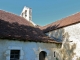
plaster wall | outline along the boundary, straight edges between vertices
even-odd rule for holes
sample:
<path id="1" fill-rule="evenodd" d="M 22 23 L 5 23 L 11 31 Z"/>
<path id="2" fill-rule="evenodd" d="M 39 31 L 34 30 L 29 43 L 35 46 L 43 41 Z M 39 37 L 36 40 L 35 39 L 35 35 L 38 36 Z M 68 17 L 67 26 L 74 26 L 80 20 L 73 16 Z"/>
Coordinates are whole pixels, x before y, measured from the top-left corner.
<path id="1" fill-rule="evenodd" d="M 59 41 L 63 43 L 62 44 L 61 53 L 63 54 L 62 57 L 63 55 L 63 60 L 80 60 L 80 23 L 79 23 L 69 26 L 59 29 L 53 31 L 47 32 L 49 33 L 45 33 L 50 37 L 53 38 L 58 41 L 61 40 Z"/>
<path id="2" fill-rule="evenodd" d="M 60 52 L 59 54 L 61 45 L 60 44 L 50 43 L 46 43 L 32 42 L 26 42 L 22 41 L 8 40 L 0 40 L 0 60 L 10 60 L 10 50 L 14 50 L 19 49 L 22 51 L 21 54 L 20 60 L 39 60 L 39 54 L 41 51 L 45 51 L 47 54 L 46 58 L 44 59 L 47 60 L 56 60 L 56 58 L 60 60 L 62 60 L 61 57 Z M 56 57 L 54 57 L 54 50 L 56 54 Z"/>

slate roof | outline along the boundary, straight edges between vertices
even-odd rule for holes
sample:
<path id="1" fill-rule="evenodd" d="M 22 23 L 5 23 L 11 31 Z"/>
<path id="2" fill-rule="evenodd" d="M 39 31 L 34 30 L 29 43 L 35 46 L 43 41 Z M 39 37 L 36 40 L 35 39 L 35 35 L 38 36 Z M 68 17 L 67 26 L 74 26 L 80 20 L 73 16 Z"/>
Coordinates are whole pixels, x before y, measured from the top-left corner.
<path id="1" fill-rule="evenodd" d="M 31 23 L 22 17 L 16 15 L 8 12 L 6 12 L 2 10 L 0 10 L 0 39 L 4 39 L 2 40 L 6 39 L 13 40 L 28 41 L 39 42 L 46 42 L 55 43 L 59 43 L 55 41 L 46 36 L 39 28 L 35 28 Z"/>
<path id="2" fill-rule="evenodd" d="M 40 27 L 41 30 L 46 33 L 47 32 L 61 28 L 72 25 L 78 23 L 80 23 L 80 12 L 79 12 L 75 14 L 62 19 L 52 23 L 42 27 Z"/>

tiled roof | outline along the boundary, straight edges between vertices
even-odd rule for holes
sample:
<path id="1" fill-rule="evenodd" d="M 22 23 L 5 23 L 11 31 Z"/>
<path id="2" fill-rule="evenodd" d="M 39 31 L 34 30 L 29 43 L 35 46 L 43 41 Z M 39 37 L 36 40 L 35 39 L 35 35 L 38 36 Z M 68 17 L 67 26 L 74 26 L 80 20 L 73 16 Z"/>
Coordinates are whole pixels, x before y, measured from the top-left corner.
<path id="1" fill-rule="evenodd" d="M 44 31 L 42 32 L 46 32 L 44 33 L 54 30 L 68 26 L 78 23 L 80 23 L 80 12 L 78 13 L 77 13 L 73 15 L 67 17 L 60 20 L 47 25 L 39 28 L 42 30 Z"/>
<path id="2" fill-rule="evenodd" d="M 55 41 L 46 36 L 39 28 L 35 28 L 30 22 L 24 19 L 24 18 L 11 13 L 0 10 L 0 39 L 4 39 L 2 40 L 6 39 L 13 40 L 28 41 L 39 42 L 48 42 L 55 43 L 53 42 L 57 43 L 59 43 Z"/>

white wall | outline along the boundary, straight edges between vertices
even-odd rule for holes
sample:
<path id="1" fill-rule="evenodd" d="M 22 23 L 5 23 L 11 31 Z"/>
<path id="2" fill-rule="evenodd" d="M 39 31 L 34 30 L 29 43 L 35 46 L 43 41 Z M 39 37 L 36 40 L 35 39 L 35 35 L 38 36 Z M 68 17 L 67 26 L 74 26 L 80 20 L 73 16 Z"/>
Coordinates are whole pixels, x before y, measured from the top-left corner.
<path id="1" fill-rule="evenodd" d="M 53 57 L 54 53 L 55 50 L 56 54 L 56 57 L 60 60 L 61 60 L 61 54 L 59 53 L 60 51 L 60 47 L 61 45 L 60 44 L 50 43 L 46 43 L 32 42 L 27 42 L 21 41 L 17 41 L 11 40 L 13 41 L 9 40 L 0 40 L 0 60 L 9 60 L 10 57 L 8 55 L 10 54 L 6 54 L 11 50 L 9 49 L 15 49 L 13 48 L 17 49 L 21 49 L 22 51 L 22 53 L 23 57 L 22 55 L 21 60 L 39 60 L 39 54 L 41 51 L 45 51 L 47 54 L 46 60 L 53 60 L 54 59 L 55 60 L 55 57 Z M 6 57 L 7 57 L 7 58 L 6 59 Z"/>
<path id="2" fill-rule="evenodd" d="M 64 31 L 64 29 L 60 29 L 52 31 L 51 31 L 45 34 L 47 35 L 52 38 L 53 38 L 59 42 L 62 42 L 63 35 Z"/>
<path id="3" fill-rule="evenodd" d="M 80 23 L 65 28 L 65 39 L 64 39 L 65 41 L 63 42 L 65 44 L 65 43 L 68 43 L 67 45 L 69 46 L 69 50 L 73 52 L 71 52 L 72 54 L 69 55 L 72 56 L 72 60 L 80 60 Z M 66 34 L 67 34 L 67 35 Z M 69 43 L 68 42 L 69 42 Z M 70 53 L 70 52 L 69 53 Z"/>
<path id="4" fill-rule="evenodd" d="M 53 38 L 54 37 L 59 40 L 60 40 L 60 43 L 62 40 L 62 48 L 61 48 L 63 56 L 63 60 L 80 60 L 80 23 L 76 24 L 69 26 L 56 30 L 46 33 L 49 37 Z"/>

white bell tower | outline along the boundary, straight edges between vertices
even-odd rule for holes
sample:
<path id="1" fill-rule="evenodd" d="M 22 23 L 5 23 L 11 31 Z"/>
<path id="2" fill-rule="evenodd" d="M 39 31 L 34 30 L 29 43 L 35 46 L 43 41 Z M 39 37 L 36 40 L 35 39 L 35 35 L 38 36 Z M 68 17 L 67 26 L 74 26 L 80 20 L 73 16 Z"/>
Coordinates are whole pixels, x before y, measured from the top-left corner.
<path id="1" fill-rule="evenodd" d="M 22 11 L 20 16 L 23 17 L 30 22 L 35 26 L 37 25 L 32 21 L 32 9 L 28 7 L 25 6 Z"/>
<path id="2" fill-rule="evenodd" d="M 26 20 L 31 21 L 32 21 L 32 9 L 25 6 L 22 11 L 21 15 L 20 16 L 24 17 Z"/>

